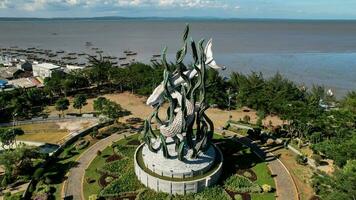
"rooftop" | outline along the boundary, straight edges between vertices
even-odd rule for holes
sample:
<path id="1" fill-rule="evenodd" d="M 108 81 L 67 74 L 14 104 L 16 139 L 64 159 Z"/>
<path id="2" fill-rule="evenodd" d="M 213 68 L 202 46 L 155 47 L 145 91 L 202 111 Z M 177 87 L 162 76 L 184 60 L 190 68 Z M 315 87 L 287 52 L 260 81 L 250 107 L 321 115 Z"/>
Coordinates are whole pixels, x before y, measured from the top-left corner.
<path id="1" fill-rule="evenodd" d="M 18 88 L 25 88 L 40 87 L 42 86 L 41 82 L 34 77 L 31 77 L 27 78 L 22 78 L 16 79 L 9 81 L 9 84 L 13 85 Z"/>
<path id="2" fill-rule="evenodd" d="M 56 69 L 60 68 L 60 66 L 52 64 L 53 63 L 42 63 L 38 64 L 34 64 L 33 67 L 37 67 L 44 68 L 51 70 L 52 69 Z"/>
<path id="3" fill-rule="evenodd" d="M 14 74 L 18 71 L 20 70 L 15 67 L 0 67 L 0 77 L 4 78 L 5 79 L 9 79 L 13 78 Z"/>
<path id="4" fill-rule="evenodd" d="M 4 85 L 8 83 L 8 81 L 4 80 L 0 80 L 0 85 Z"/>

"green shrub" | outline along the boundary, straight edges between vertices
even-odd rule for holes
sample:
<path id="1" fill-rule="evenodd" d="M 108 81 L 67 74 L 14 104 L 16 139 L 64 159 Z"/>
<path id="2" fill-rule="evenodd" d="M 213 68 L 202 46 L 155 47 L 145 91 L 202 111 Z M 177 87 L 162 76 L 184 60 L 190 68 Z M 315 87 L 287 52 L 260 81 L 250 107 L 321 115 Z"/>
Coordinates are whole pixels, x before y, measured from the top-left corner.
<path id="1" fill-rule="evenodd" d="M 78 141 L 75 145 L 75 149 L 77 150 L 81 150 L 89 146 L 90 142 L 86 140 L 82 140 Z"/>
<path id="2" fill-rule="evenodd" d="M 250 192 L 254 193 L 257 192 L 261 192 L 261 188 L 258 184 L 251 181 L 247 178 L 239 175 L 234 175 L 230 177 L 225 181 L 225 188 L 234 192 L 244 193 L 246 192 Z"/>
<path id="3" fill-rule="evenodd" d="M 321 156 L 317 154 L 313 154 L 312 157 L 312 159 L 314 159 L 316 165 L 319 166 L 320 165 L 322 161 L 322 157 Z"/>
<path id="4" fill-rule="evenodd" d="M 118 175 L 126 173 L 133 168 L 133 163 L 128 159 L 121 159 L 123 160 L 119 160 L 112 162 L 111 162 L 105 165 L 102 169 L 104 171 L 110 174 L 118 174 Z"/>
<path id="5" fill-rule="evenodd" d="M 251 118 L 250 117 L 249 115 L 245 115 L 243 118 L 243 122 L 247 124 L 249 123 Z"/>
<path id="6" fill-rule="evenodd" d="M 47 184 L 51 184 L 53 182 L 51 178 L 47 176 L 46 175 L 44 182 Z"/>
<path id="7" fill-rule="evenodd" d="M 241 195 L 240 194 L 236 194 L 235 196 L 234 194 L 234 199 L 237 200 L 243 200 Z"/>
<path id="8" fill-rule="evenodd" d="M 297 155 L 296 158 L 296 162 L 301 165 L 306 165 L 308 161 L 307 157 L 303 155 Z"/>
<path id="9" fill-rule="evenodd" d="M 159 200 L 168 200 L 166 199 L 170 196 L 168 194 L 159 192 L 156 192 L 150 189 L 147 189 L 140 191 L 136 198 L 136 200 L 146 200 L 150 199 Z"/>
<path id="10" fill-rule="evenodd" d="M 8 193 L 5 193 L 4 198 L 4 200 L 21 200 L 22 198 L 22 192 L 17 193 L 13 194 L 12 195 L 9 191 Z M 8 194 L 9 196 L 6 195 Z"/>
<path id="11" fill-rule="evenodd" d="M 8 179 L 7 181 L 8 178 L 5 176 L 4 176 L 1 182 L 1 186 L 3 187 L 7 187 L 8 183 Z"/>
<path id="12" fill-rule="evenodd" d="M 41 168 L 36 169 L 33 175 L 33 178 L 38 181 L 39 180 L 41 179 L 44 172 L 44 168 L 41 167 Z"/>
<path id="13" fill-rule="evenodd" d="M 264 184 L 260 187 L 262 187 L 262 191 L 266 193 L 268 193 L 272 191 L 272 186 L 271 186 L 267 184 Z"/>
<path id="14" fill-rule="evenodd" d="M 228 195 L 224 190 L 223 188 L 216 186 L 215 187 L 209 188 L 207 188 L 201 192 L 194 195 L 194 199 L 197 200 L 228 200 L 230 199 Z"/>
<path id="15" fill-rule="evenodd" d="M 11 195 L 11 193 L 10 192 L 6 192 L 5 194 L 4 192 L 4 197 L 10 197 Z"/>
<path id="16" fill-rule="evenodd" d="M 95 194 L 89 196 L 89 200 L 97 200 L 98 196 Z"/>
<path id="17" fill-rule="evenodd" d="M 129 171 L 125 173 L 119 171 L 119 172 L 121 175 L 120 177 L 112 182 L 101 191 L 99 195 L 100 196 L 104 197 L 110 195 L 116 195 L 122 192 L 134 191 L 140 189 L 142 186 L 140 182 L 137 179 L 134 172 L 133 167 L 132 170 Z"/>

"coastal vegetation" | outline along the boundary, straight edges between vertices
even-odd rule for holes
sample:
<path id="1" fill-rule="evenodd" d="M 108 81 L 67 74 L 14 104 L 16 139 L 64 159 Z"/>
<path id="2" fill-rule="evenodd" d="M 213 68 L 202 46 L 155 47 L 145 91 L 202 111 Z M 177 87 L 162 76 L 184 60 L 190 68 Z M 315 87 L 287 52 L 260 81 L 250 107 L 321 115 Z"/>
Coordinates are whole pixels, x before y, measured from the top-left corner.
<path id="1" fill-rule="evenodd" d="M 279 73 L 267 79 L 260 73 L 243 74 L 235 72 L 226 79 L 222 77 L 214 70 L 207 70 L 207 77 L 207 102 L 221 109 L 232 109 L 246 106 L 257 111 L 258 119 L 255 125 L 259 128 L 269 130 L 274 137 L 281 138 L 288 142 L 298 141 L 297 147 L 308 146 L 317 157 L 319 161 L 326 158 L 334 160 L 336 169 L 332 176 L 317 172 L 313 179 L 313 185 L 317 194 L 326 199 L 330 196 L 341 196 L 345 199 L 352 198 L 356 195 L 349 191 L 355 188 L 350 188 L 343 190 L 333 184 L 343 185 L 348 182 L 352 182 L 354 165 L 356 158 L 356 91 L 351 91 L 340 100 L 335 99 L 332 95 L 328 95 L 324 87 L 314 86 L 308 89 L 286 79 Z M 0 121 L 5 122 L 31 118 L 41 116 L 46 117 L 43 111 L 46 106 L 55 104 L 57 109 L 63 113 L 69 106 L 68 97 L 74 96 L 75 108 L 80 110 L 86 103 L 86 98 L 97 97 L 93 94 L 101 94 L 128 91 L 135 94 L 146 96 L 160 83 L 163 69 L 159 64 L 151 65 L 136 63 L 124 68 L 116 68 L 108 61 L 102 58 L 97 59 L 91 56 L 89 67 L 81 71 L 73 71 L 67 74 L 54 72 L 51 78 L 46 78 L 44 82 L 44 88 L 18 89 L 0 92 Z M 107 99 L 100 97 L 94 103 L 94 109 L 97 113 L 116 119 L 124 112 L 121 106 Z M 261 122 L 268 115 L 277 115 L 285 122 L 283 126 L 272 127 Z M 245 117 L 240 120 L 246 124 L 251 123 L 249 117 Z"/>

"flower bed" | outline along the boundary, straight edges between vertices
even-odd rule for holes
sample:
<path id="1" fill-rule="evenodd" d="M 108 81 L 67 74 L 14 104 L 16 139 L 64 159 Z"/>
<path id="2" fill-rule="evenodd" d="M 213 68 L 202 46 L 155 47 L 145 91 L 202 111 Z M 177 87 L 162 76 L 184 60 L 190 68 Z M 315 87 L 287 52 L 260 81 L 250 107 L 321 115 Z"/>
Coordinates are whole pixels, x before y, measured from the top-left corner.
<path id="1" fill-rule="evenodd" d="M 230 177 L 237 176 L 236 173 L 247 176 L 247 178 L 243 177 L 251 187 L 243 188 L 246 191 L 261 191 L 260 184 L 264 184 L 266 177 L 274 181 L 268 174 L 268 169 L 262 161 L 245 147 L 229 139 L 214 140 L 216 144 L 224 149 L 223 153 L 229 158 L 225 164 L 224 172 L 221 178 L 220 184 L 196 194 L 188 194 L 184 196 L 169 196 L 168 194 L 155 192 L 146 188 L 138 181 L 134 172 L 133 161 L 133 157 L 136 147 L 130 141 L 138 140 L 138 134 L 119 141 L 115 145 L 115 154 L 121 155 L 121 159 L 110 162 L 106 162 L 107 159 L 114 155 L 111 147 L 106 148 L 93 162 L 88 169 L 95 168 L 94 172 L 98 175 L 93 174 L 90 178 L 98 180 L 97 183 L 85 185 L 85 197 L 95 194 L 102 198 L 110 200 L 135 199 L 151 199 L 164 200 L 168 198 L 175 200 L 193 200 L 197 199 L 212 200 L 218 199 L 225 200 L 237 198 L 243 200 L 250 200 L 256 193 L 240 193 L 228 190 L 227 185 L 223 185 Z M 117 178 L 103 188 L 96 186 L 100 180 L 103 172 L 111 176 L 115 175 Z M 257 193 L 261 200 L 262 199 L 275 199 L 273 191 L 272 193 Z M 262 180 L 259 179 L 262 172 L 264 174 Z M 269 181 L 267 184 L 271 184 Z"/>

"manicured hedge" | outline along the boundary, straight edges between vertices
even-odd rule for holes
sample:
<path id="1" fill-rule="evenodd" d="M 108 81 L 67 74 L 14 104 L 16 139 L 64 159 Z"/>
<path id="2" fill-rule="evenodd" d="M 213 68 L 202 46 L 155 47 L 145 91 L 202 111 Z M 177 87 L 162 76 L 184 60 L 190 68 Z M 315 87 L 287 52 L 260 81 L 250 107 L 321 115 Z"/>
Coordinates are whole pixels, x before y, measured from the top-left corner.
<path id="1" fill-rule="evenodd" d="M 225 181 L 225 188 L 229 190 L 234 192 L 243 193 L 248 192 L 248 193 L 252 192 L 253 193 L 257 192 L 261 192 L 262 190 L 260 186 L 258 184 L 251 181 L 247 178 L 239 175 L 234 175 L 230 177 Z"/>

